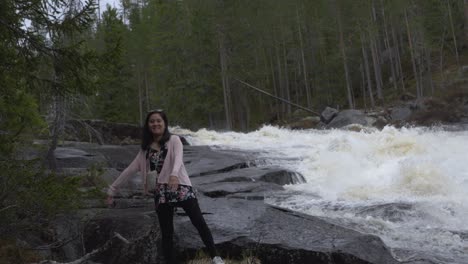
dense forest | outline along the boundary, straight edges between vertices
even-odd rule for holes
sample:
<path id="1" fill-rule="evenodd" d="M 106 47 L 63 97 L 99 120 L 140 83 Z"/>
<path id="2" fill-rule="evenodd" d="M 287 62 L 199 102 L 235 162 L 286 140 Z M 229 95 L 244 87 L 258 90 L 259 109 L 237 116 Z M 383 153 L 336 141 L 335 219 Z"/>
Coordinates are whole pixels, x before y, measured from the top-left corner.
<path id="1" fill-rule="evenodd" d="M 154 107 L 165 109 L 176 123 L 189 128 L 209 127 L 242 130 L 250 130 L 265 122 L 286 117 L 296 109 L 292 106 L 259 93 L 253 87 L 315 111 L 320 111 L 326 106 L 345 108 L 376 108 L 404 93 L 410 93 L 418 97 L 439 94 L 450 81 L 449 67 L 461 67 L 467 49 L 466 20 L 466 0 L 389 0 L 249 1 L 215 1 L 205 0 L 171 1 L 123 0 L 117 10 L 108 6 L 98 18 L 88 44 L 102 57 L 97 94 L 91 103 L 90 117 L 129 122 L 141 121 L 141 113 Z"/>
<path id="2" fill-rule="evenodd" d="M 325 107 L 375 109 L 407 93 L 417 97 L 442 95 L 467 61 L 468 26 L 468 0 L 290 0 L 286 1 L 250 0 L 225 1 L 221 0 L 122 0 L 116 8 L 99 9 L 96 0 L 1 0 L 0 5 L 0 169 L 0 236 L 5 238 L 31 226 L 47 223 L 46 219 L 60 211 L 76 207 L 80 193 L 76 191 L 77 179 L 54 177 L 54 151 L 59 143 L 68 120 L 94 119 L 140 124 L 146 111 L 155 108 L 165 109 L 172 123 L 194 129 L 202 127 L 245 131 L 255 129 L 261 124 L 289 117 L 297 108 L 263 93 L 280 98 L 314 111 L 320 111 Z M 23 159 L 25 146 L 31 146 L 31 139 L 40 137 L 47 140 L 46 159 Z"/>
<path id="3" fill-rule="evenodd" d="M 242 1 L 185 0 L 181 1 L 121 0 L 117 9 L 109 6 L 104 10 L 99 9 L 98 1 L 52 1 L 4 1 L 1 16 L 2 44 L 2 82 L 2 102 L 18 107 L 28 102 L 34 110 L 29 119 L 37 113 L 51 120 L 62 120 L 88 118 L 139 124 L 145 112 L 154 108 L 166 109 L 174 124 L 194 129 L 202 127 L 242 130 L 253 130 L 263 123 L 284 118 L 294 111 L 295 107 L 260 93 L 257 89 L 315 111 L 320 111 L 326 106 L 370 109 L 381 106 L 405 93 L 411 93 L 418 97 L 436 95 L 444 91 L 452 76 L 466 62 L 468 5 L 464 0 L 396 0 Z M 14 100 L 5 100 L 12 93 L 29 99 L 17 105 Z"/>

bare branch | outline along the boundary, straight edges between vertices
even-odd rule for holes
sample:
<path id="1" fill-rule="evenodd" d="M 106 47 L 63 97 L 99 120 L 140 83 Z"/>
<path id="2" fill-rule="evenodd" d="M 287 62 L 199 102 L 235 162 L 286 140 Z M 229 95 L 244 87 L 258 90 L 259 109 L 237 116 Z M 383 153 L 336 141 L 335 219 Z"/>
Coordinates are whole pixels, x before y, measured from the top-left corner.
<path id="1" fill-rule="evenodd" d="M 0 212 L 7 210 L 11 208 L 17 207 L 17 204 L 13 204 L 15 205 L 10 205 L 0 209 Z"/>

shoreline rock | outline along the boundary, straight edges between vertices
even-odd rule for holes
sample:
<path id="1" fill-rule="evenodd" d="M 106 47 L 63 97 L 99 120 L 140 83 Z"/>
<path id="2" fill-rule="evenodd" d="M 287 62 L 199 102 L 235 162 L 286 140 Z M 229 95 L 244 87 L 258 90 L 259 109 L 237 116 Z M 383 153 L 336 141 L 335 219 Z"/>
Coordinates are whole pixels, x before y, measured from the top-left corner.
<path id="1" fill-rule="evenodd" d="M 397 127 L 412 126 L 419 126 L 428 127 L 436 125 L 445 125 L 468 124 L 468 92 L 460 92 L 449 95 L 442 99 L 438 99 L 430 97 L 425 97 L 417 99 L 413 96 L 406 95 L 402 96 L 402 100 L 395 102 L 391 105 L 376 111 L 366 111 L 358 109 L 348 109 L 340 111 L 330 107 L 326 107 L 322 112 L 320 117 L 304 116 L 298 120 L 294 118 L 284 126 L 293 129 L 308 129 L 312 128 L 317 129 L 337 129 L 345 128 L 350 125 L 359 125 L 381 129 L 387 125 L 392 125 Z"/>
<path id="2" fill-rule="evenodd" d="M 264 199 L 273 193 L 282 192 L 284 184 L 294 184 L 303 181 L 300 175 L 278 168 L 268 168 L 252 167 L 251 153 L 237 154 L 216 151 L 204 146 L 189 146 L 184 149 L 184 156 L 194 186 L 197 190 L 200 206 L 219 249 L 222 255 L 232 258 L 241 258 L 248 254 L 253 254 L 263 263 L 273 264 L 280 263 L 398 263 L 381 239 L 376 236 L 361 233 L 332 223 L 320 218 L 286 210 L 265 203 Z M 60 237 L 77 237 L 53 255 L 61 261 L 73 261 L 81 253 L 81 259 L 95 263 L 128 263 L 161 263 L 160 234 L 152 199 L 143 197 L 138 175 L 131 184 L 122 187 L 115 209 L 107 209 L 95 201 L 89 201 L 87 206 L 76 215 L 67 217 L 68 221 L 57 221 L 56 232 L 61 232 Z M 112 150 L 120 155 L 108 155 L 108 147 L 89 144 L 75 144 L 71 155 L 62 155 L 61 167 L 71 172 L 76 165 L 76 160 L 85 157 L 94 157 L 104 165 L 104 171 L 115 171 L 105 177 L 108 183 L 118 176 L 118 170 L 123 168 L 115 168 L 118 158 L 123 163 L 130 162 L 130 154 L 138 146 L 113 146 Z M 203 246 L 201 239 L 182 209 L 178 209 L 175 215 L 175 246 L 181 261 L 186 261 L 192 258 Z M 65 231 L 64 225 L 72 230 Z"/>

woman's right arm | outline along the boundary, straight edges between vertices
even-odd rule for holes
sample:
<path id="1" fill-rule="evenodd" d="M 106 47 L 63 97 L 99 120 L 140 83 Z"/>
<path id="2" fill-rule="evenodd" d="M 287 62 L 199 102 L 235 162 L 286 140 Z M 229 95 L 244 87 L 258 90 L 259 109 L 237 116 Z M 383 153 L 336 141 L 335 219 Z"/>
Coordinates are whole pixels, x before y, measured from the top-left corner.
<path id="1" fill-rule="evenodd" d="M 129 177 L 139 171 L 139 167 L 138 165 L 140 157 L 140 155 L 143 155 L 141 150 L 130 164 L 118 177 L 109 187 L 109 188 L 107 192 L 108 195 L 107 202 L 109 205 L 113 204 L 113 197 L 119 186 L 123 183 L 127 181 Z"/>

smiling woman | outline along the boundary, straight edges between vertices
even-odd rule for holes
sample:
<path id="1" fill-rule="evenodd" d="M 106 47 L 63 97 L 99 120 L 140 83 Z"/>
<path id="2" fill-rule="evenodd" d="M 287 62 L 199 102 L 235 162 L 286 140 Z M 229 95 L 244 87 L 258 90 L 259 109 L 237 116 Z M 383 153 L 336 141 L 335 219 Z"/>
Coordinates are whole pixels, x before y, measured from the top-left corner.
<path id="1" fill-rule="evenodd" d="M 143 127 L 141 149 L 133 161 L 112 184 L 109 189 L 107 203 L 114 206 L 113 196 L 116 191 L 118 186 L 124 182 L 133 174 L 139 171 L 143 177 L 144 189 L 144 194 L 148 196 L 150 192 L 154 193 L 155 208 L 157 213 L 162 236 L 162 243 L 163 253 L 168 263 L 177 263 L 177 259 L 173 254 L 173 216 L 175 207 L 182 207 L 199 233 L 212 259 L 214 264 L 224 264 L 223 260 L 218 256 L 210 229 L 208 227 L 202 214 L 194 191 L 183 161 L 183 146 L 179 137 L 170 133 L 168 129 L 169 122 L 164 110 L 159 109 L 148 112 Z M 151 175 L 155 175 L 156 180 L 154 185 L 149 186 L 148 181 Z"/>

